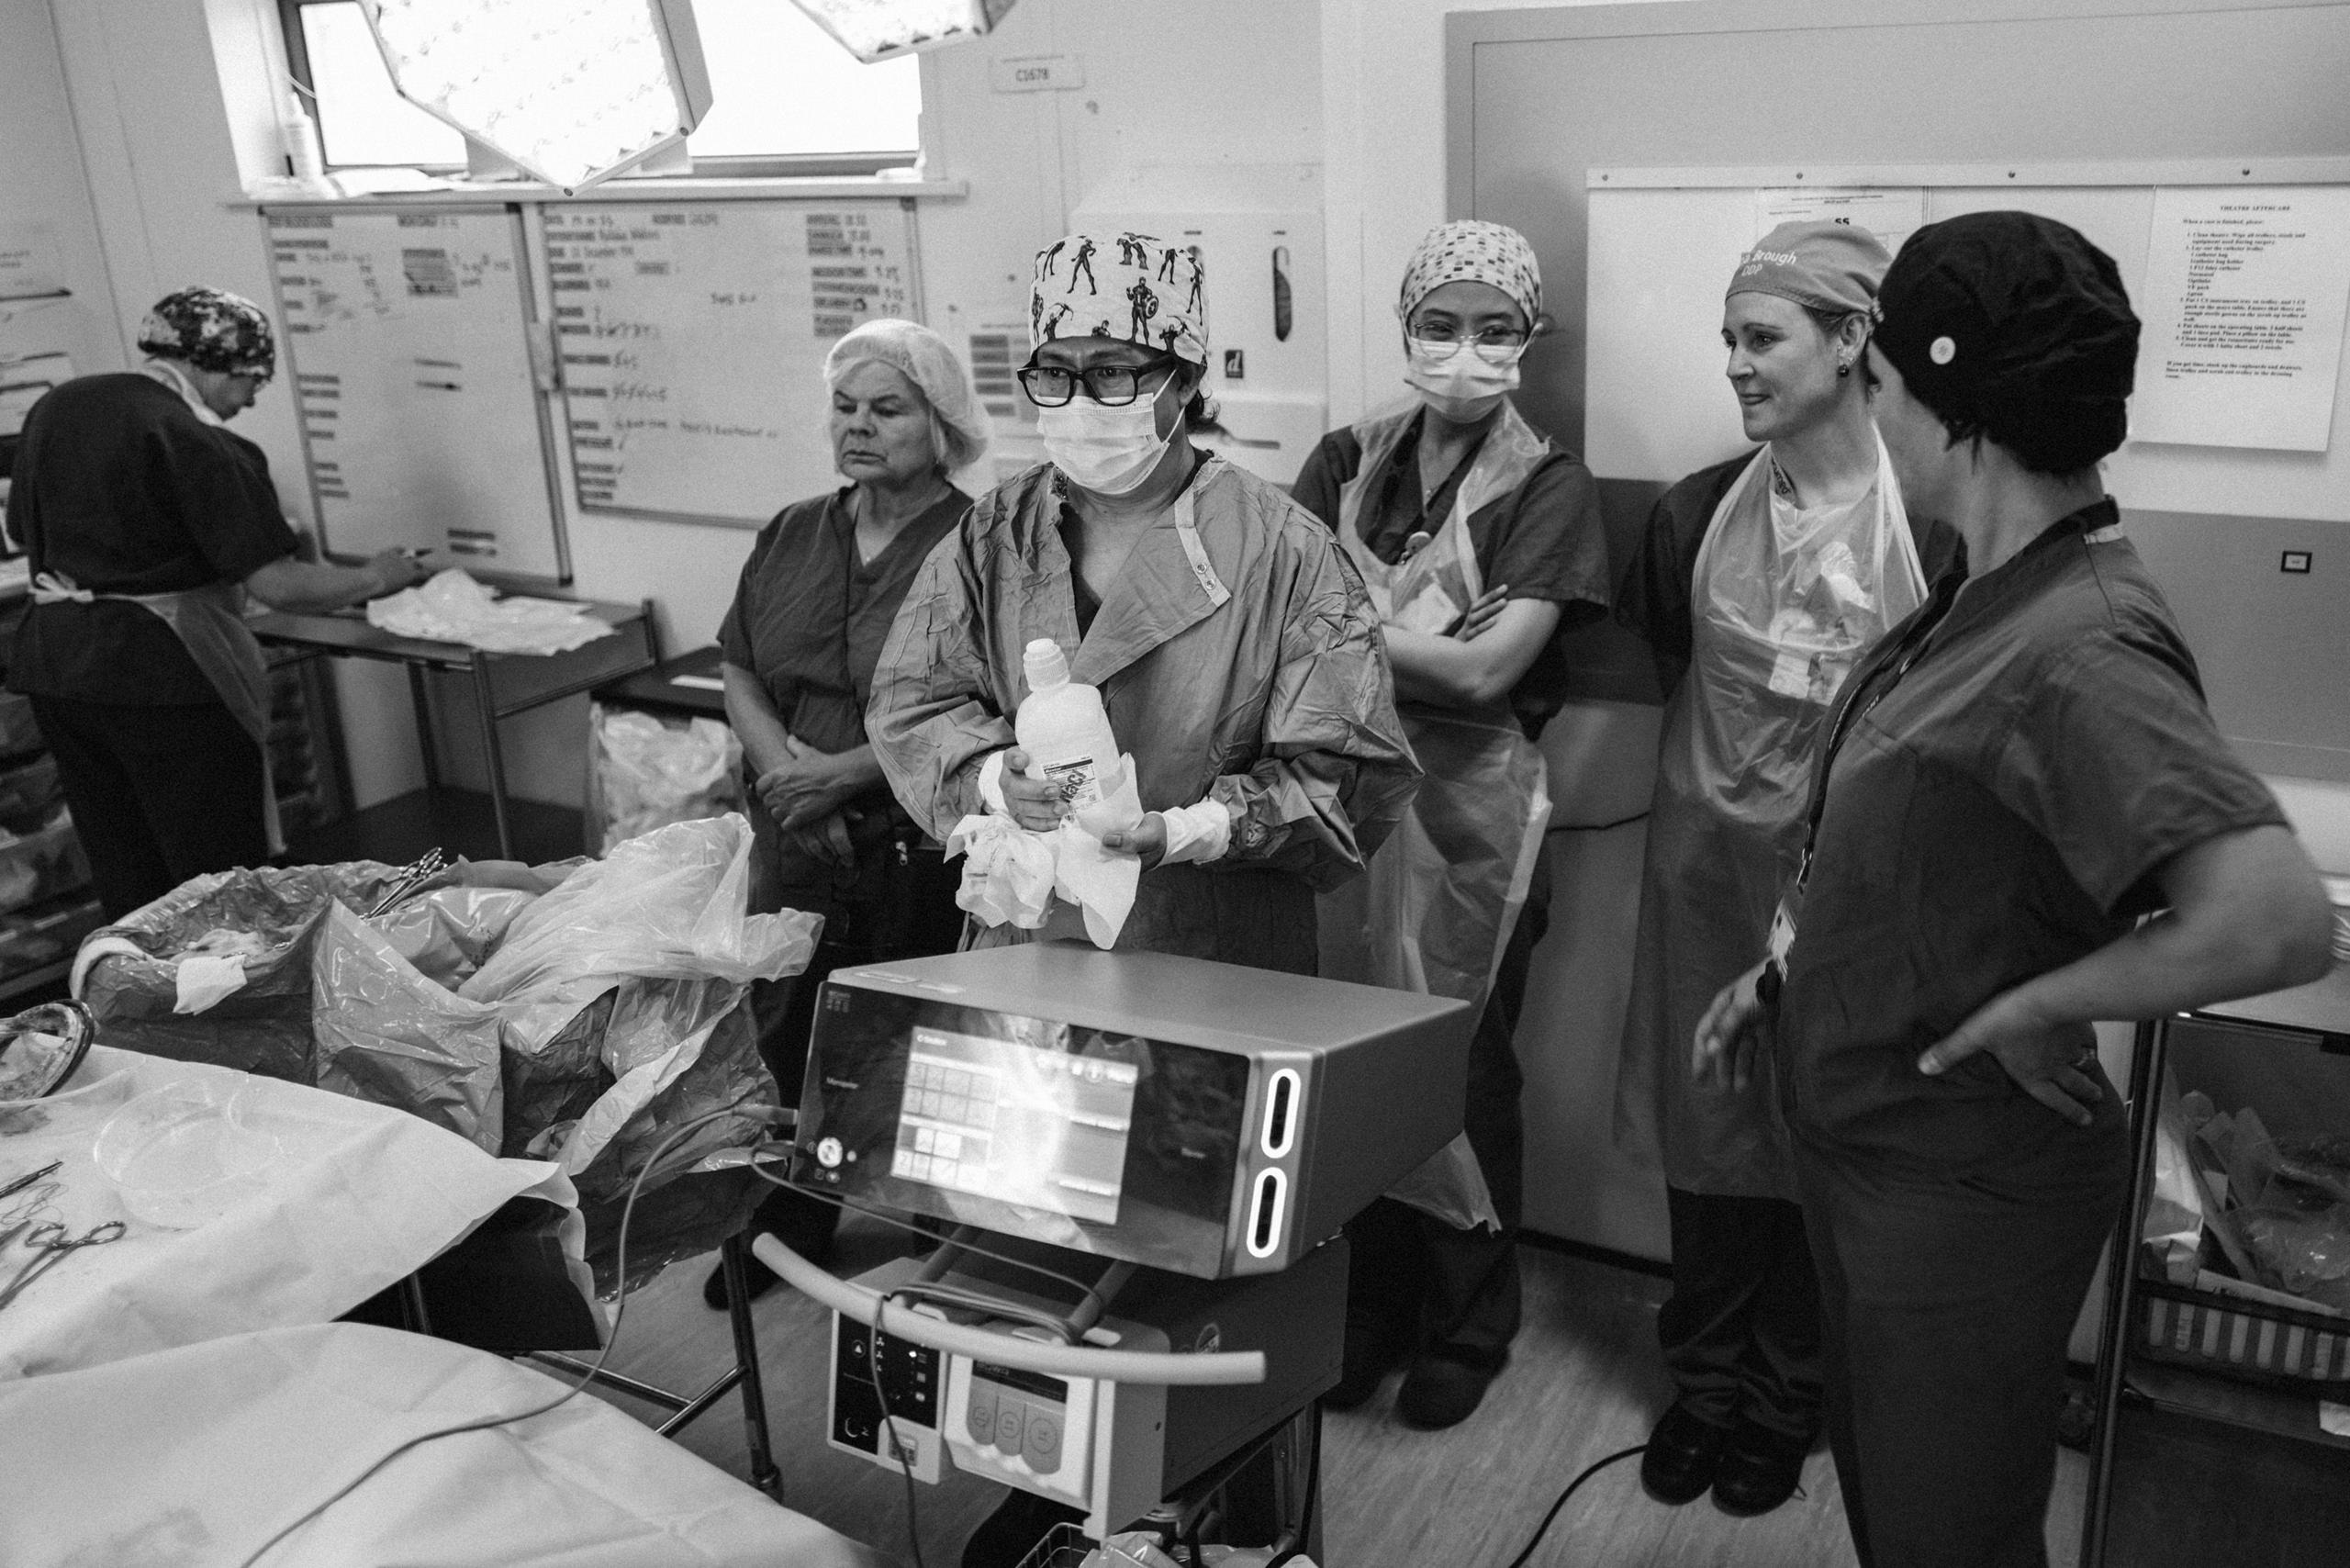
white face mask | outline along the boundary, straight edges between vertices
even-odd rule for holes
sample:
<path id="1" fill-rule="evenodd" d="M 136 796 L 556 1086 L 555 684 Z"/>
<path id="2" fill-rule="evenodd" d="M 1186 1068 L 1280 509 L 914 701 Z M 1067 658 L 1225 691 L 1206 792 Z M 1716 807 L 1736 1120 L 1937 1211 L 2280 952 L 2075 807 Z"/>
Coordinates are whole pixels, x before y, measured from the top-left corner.
<path id="1" fill-rule="evenodd" d="M 1103 406 L 1080 391 L 1066 405 L 1038 409 L 1039 433 L 1048 457 L 1072 483 L 1096 495 L 1123 496 L 1139 488 L 1183 427 L 1180 420 L 1164 438 L 1157 433 L 1157 396 L 1141 397 L 1123 407 Z"/>
<path id="2" fill-rule="evenodd" d="M 1494 412 L 1506 394 L 1520 386 L 1518 364 L 1522 345 L 1503 364 L 1489 363 L 1473 346 L 1437 344 L 1408 338 L 1409 361 L 1404 381 L 1417 392 L 1425 404 L 1442 416 L 1458 423 L 1472 423 Z"/>

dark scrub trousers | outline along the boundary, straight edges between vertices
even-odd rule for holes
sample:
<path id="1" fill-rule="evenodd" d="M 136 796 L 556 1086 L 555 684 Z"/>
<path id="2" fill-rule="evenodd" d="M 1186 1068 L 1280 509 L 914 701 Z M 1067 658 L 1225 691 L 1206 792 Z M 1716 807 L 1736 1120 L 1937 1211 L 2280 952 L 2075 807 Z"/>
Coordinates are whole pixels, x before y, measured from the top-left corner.
<path id="1" fill-rule="evenodd" d="M 864 715 L 875 666 L 901 602 L 923 562 L 968 509 L 968 498 L 956 491 L 912 520 L 869 562 L 858 560 L 849 488 L 786 507 L 755 539 L 720 636 L 725 662 L 754 672 L 792 736 L 828 753 L 865 745 Z M 751 787 L 745 809 L 754 831 L 750 902 L 753 913 L 795 909 L 826 917 L 818 947 L 802 974 L 754 985 L 751 1001 L 761 1052 L 786 1103 L 796 1103 L 802 1083 L 817 994 L 833 969 L 952 951 L 961 931 L 962 914 L 954 901 L 960 876 L 897 805 L 886 786 L 878 786 L 845 806 L 835 824 L 808 834 L 785 835 Z M 796 1245 L 819 1249 L 829 1238 L 837 1210 L 779 1189 L 762 1204 L 760 1223 Z"/>
<path id="2" fill-rule="evenodd" d="M 2160 869 L 2175 856 L 2217 835 L 2284 822 L 2270 792 L 2234 757 L 2209 718 L 2194 662 L 2157 590 L 2105 500 L 2054 524 L 2014 558 L 1963 587 L 1951 580 L 1863 663 L 1839 700 L 1816 806 L 1816 844 L 1778 1008 L 1776 1058 L 1825 1316 L 1830 1434 L 1856 1550 L 1864 1568 L 2036 1568 L 2046 1562 L 2042 1538 L 2068 1336 L 2119 1209 L 2128 1161 L 2121 1098 L 2107 1081 L 2089 1126 L 2076 1126 L 2037 1103 L 1984 1053 L 1930 1079 L 1915 1059 L 1995 996 L 2109 945 L 2161 905 Z"/>
<path id="3" fill-rule="evenodd" d="M 1684 1066 L 1696 1014 L 1673 1000 L 1709 996 L 1762 955 L 1782 882 L 1800 847 L 1803 801 L 1789 798 L 1777 834 L 1694 802 L 1660 802 L 1686 822 L 1679 857 L 1662 851 L 1662 823 L 1651 822 L 1640 919 L 1642 961 L 1636 963 L 1617 1108 L 1618 1130 L 1637 1148 L 1654 1140 L 1665 1168 L 1673 1294 L 1658 1314 L 1659 1344 L 1681 1406 L 1711 1427 L 1729 1429 L 1742 1421 L 1807 1446 L 1821 1427 L 1823 1401 L 1818 1295 L 1792 1160 L 1764 1071 L 1746 1097 L 1689 1089 Z M 1679 697 L 1696 647 L 1697 563 L 1722 500 L 1755 457 L 1751 450 L 1684 478 L 1659 498 L 1616 593 L 1615 619 L 1648 643 L 1668 707 Z M 1964 540 L 1944 523 L 1910 520 L 1922 576 L 1930 585 L 1964 567 Z M 1681 855 L 1703 859 L 1709 886 L 1694 893 L 1674 870 Z M 1668 1064 L 1636 1058 L 1662 1051 Z"/>
<path id="4" fill-rule="evenodd" d="M 261 747 L 238 722 L 164 619 L 142 604 L 104 599 L 32 605 L 19 628 L 9 657 L 8 686 L 31 699 L 108 919 L 119 919 L 193 877 L 267 860 Z M 153 596 L 241 579 L 296 550 L 260 447 L 203 420 L 178 392 L 142 374 L 110 374 L 76 378 L 50 392 L 28 412 L 16 462 L 9 516 L 35 575 L 54 574 L 92 593 Z"/>
<path id="5" fill-rule="evenodd" d="M 1463 1121 L 1503 1228 L 1461 1229 L 1394 1200 L 1379 1199 L 1350 1226 L 1349 1315 L 1362 1331 L 1490 1372 L 1500 1368 L 1521 1321 L 1521 1289 L 1516 1248 L 1523 1199 L 1522 1072 L 1514 1044 L 1534 949 L 1548 928 L 1550 878 L 1542 856 L 1472 1038 Z M 1606 546 L 1595 479 L 1577 457 L 1554 443 L 1522 485 L 1469 515 L 1468 534 L 1484 583 L 1508 585 L 1511 598 L 1555 601 L 1561 610 L 1558 630 L 1508 696 L 1511 711 L 1530 740 L 1565 701 L 1568 667 L 1561 642 L 1569 632 L 1603 617 L 1610 601 Z M 1479 452 L 1473 446 L 1434 494 L 1424 495 L 1419 475 L 1416 422 L 1398 441 L 1383 471 L 1370 479 L 1360 522 L 1364 542 L 1380 560 L 1395 563 L 1414 533 L 1440 532 Z M 1304 465 L 1292 492 L 1295 499 L 1333 528 L 1340 526 L 1340 490 L 1361 470 L 1362 444 L 1350 427 L 1327 433 Z"/>

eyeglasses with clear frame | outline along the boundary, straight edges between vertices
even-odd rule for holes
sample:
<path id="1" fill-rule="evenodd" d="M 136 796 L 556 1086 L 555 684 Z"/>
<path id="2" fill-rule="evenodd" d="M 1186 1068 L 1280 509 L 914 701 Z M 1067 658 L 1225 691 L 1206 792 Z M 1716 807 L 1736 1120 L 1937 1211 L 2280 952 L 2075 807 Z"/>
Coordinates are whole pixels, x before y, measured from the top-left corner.
<path id="1" fill-rule="evenodd" d="M 1453 357 L 1466 342 L 1488 364 L 1506 364 L 1514 360 L 1530 340 L 1528 332 L 1513 327 L 1486 327 L 1465 339 L 1455 323 L 1442 319 L 1412 323 L 1407 333 L 1432 358 L 1440 360 Z"/>
<path id="2" fill-rule="evenodd" d="M 1141 366 L 1110 364 L 1091 366 L 1074 371 L 1065 367 L 1030 364 L 1016 374 L 1031 402 L 1041 408 L 1063 407 L 1071 401 L 1080 382 L 1090 400 L 1107 407 L 1131 406 L 1142 394 L 1144 378 L 1173 373 L 1176 361 L 1167 357 Z"/>

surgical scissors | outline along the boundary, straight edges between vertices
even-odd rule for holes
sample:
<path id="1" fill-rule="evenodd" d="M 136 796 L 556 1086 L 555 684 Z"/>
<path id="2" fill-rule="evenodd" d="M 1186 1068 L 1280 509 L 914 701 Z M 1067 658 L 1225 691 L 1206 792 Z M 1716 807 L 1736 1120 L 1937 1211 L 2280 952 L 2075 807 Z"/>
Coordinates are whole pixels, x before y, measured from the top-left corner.
<path id="1" fill-rule="evenodd" d="M 36 1254 L 0 1292 L 0 1310 L 7 1307 L 27 1286 L 51 1270 L 68 1255 L 82 1249 L 107 1244 L 120 1238 L 127 1231 L 123 1222 L 117 1220 L 96 1225 L 78 1237 L 72 1235 L 63 1225 L 53 1222 L 39 1224 L 24 1232 L 25 1242 Z"/>

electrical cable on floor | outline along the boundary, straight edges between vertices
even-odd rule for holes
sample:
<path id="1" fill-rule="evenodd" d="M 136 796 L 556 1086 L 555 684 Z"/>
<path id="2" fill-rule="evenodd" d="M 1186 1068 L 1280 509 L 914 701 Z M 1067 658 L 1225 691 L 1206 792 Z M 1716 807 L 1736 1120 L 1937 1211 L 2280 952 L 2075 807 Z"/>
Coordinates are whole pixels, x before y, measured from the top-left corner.
<path id="1" fill-rule="evenodd" d="M 1592 1463 L 1573 1478 L 1552 1504 L 1523 1550 L 1507 1564 L 1507 1568 L 1526 1568 L 1539 1542 L 1558 1515 L 1578 1488 L 1598 1473 L 1609 1466 L 1644 1452 L 1646 1447 L 1644 1443 L 1621 1450 Z"/>
<path id="2" fill-rule="evenodd" d="M 245 1561 L 244 1568 L 251 1568 L 288 1537 L 341 1501 L 393 1460 L 410 1450 L 435 1439 L 528 1420 L 551 1413 L 575 1397 L 600 1374 L 618 1340 L 627 1305 L 625 1288 L 628 1232 L 634 1206 L 647 1179 L 662 1157 L 686 1135 L 713 1122 L 738 1117 L 771 1120 L 773 1107 L 754 1105 L 729 1107 L 699 1116 L 677 1127 L 656 1146 L 632 1182 L 622 1211 L 618 1234 L 616 1278 L 624 1285 L 615 1304 L 611 1327 L 595 1363 L 557 1398 L 532 1409 L 484 1418 L 417 1435 L 386 1452 L 343 1485 L 277 1531 Z"/>
<path id="3" fill-rule="evenodd" d="M 915 1483 L 905 1445 L 899 1440 L 879 1375 L 882 1332 L 877 1326 L 868 1327 L 867 1377 L 875 1395 L 879 1414 L 877 1441 L 885 1434 L 903 1474 L 907 1506 L 907 1539 L 914 1568 L 924 1568 L 919 1540 Z M 946 1393 L 942 1386 L 935 1396 L 943 1400 Z M 890 1298 L 891 1293 L 883 1295 L 885 1305 Z"/>

